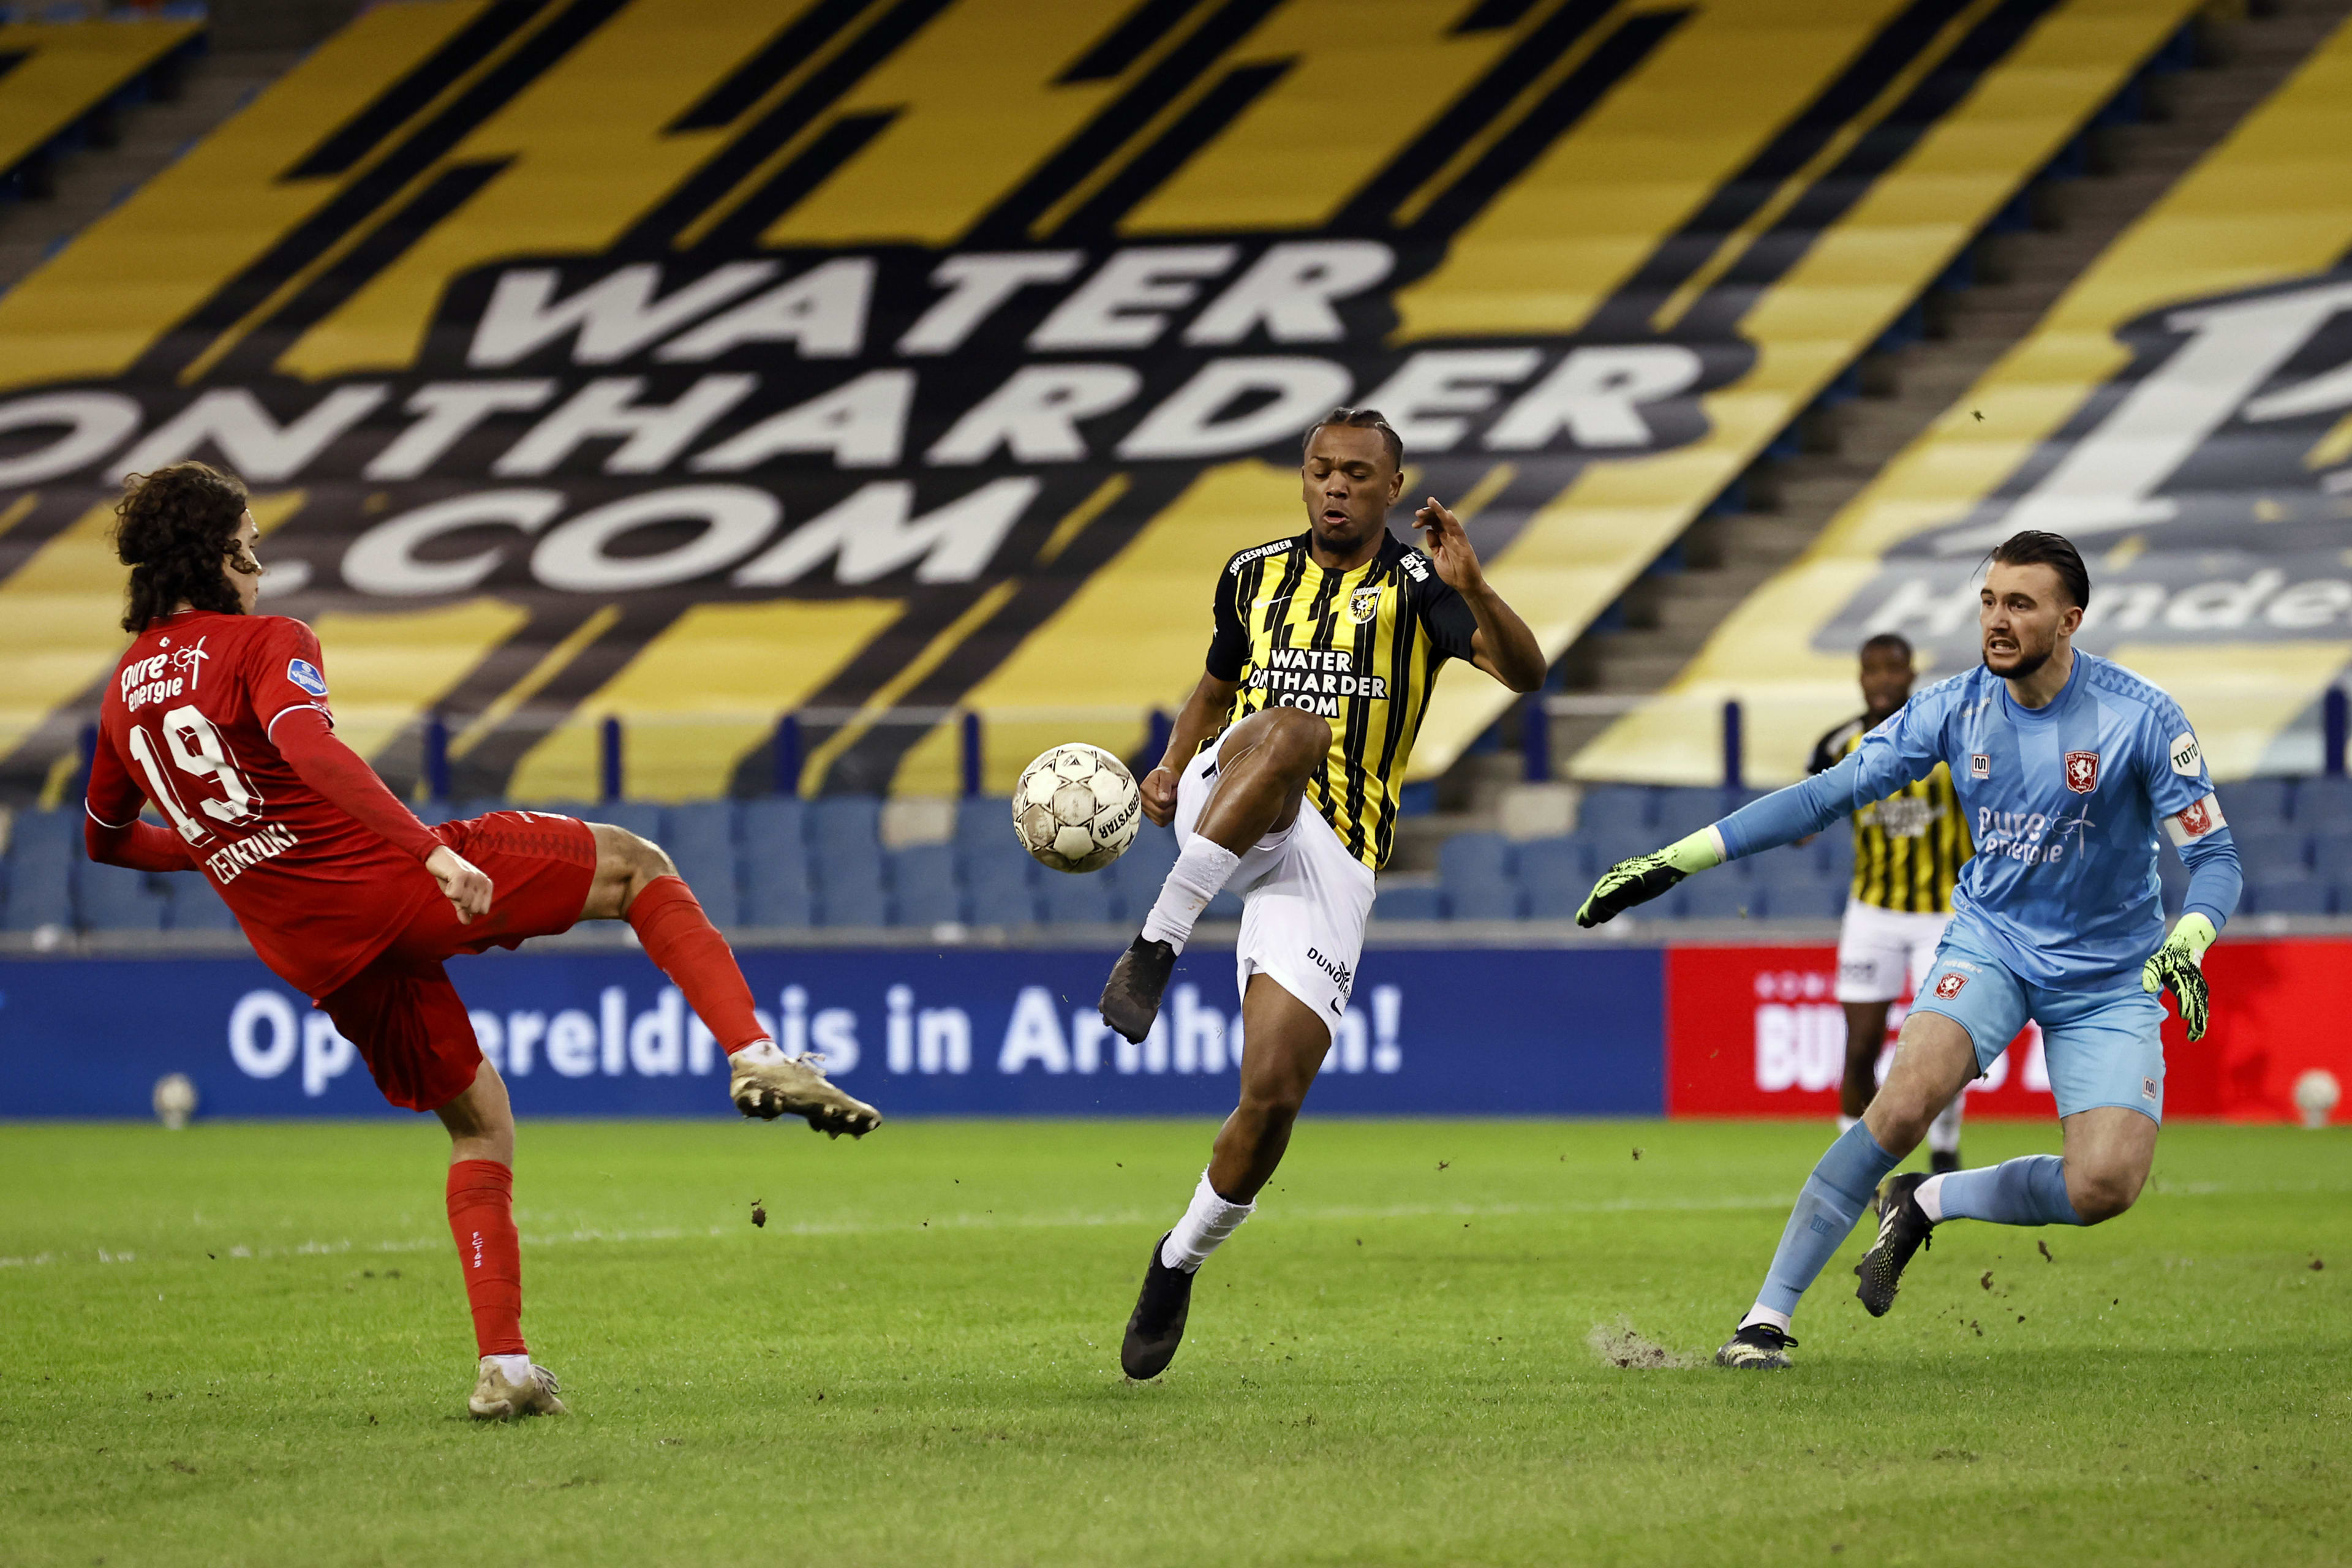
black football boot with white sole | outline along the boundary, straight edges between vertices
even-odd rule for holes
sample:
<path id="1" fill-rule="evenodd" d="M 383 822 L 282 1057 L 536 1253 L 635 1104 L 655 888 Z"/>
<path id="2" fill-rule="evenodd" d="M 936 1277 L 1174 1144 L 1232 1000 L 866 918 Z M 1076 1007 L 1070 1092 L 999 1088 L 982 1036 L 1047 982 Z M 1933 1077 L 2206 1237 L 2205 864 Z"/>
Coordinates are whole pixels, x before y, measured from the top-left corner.
<path id="1" fill-rule="evenodd" d="M 1120 1355 L 1123 1371 L 1129 1378 L 1140 1382 L 1158 1376 L 1171 1363 L 1182 1340 L 1195 1272 L 1163 1265 L 1161 1255 L 1167 1236 L 1153 1244 L 1142 1287 L 1123 1338 Z"/>
<path id="2" fill-rule="evenodd" d="M 1904 1269 L 1919 1248 L 1930 1246 L 1933 1225 L 1916 1201 L 1916 1191 L 1928 1176 L 1916 1173 L 1888 1177 L 1880 1186 L 1874 1201 L 1881 1220 L 1876 1239 L 1854 1270 L 1860 1280 L 1856 1294 L 1871 1316 L 1883 1317 L 1892 1308 Z"/>
<path id="3" fill-rule="evenodd" d="M 1159 1012 L 1177 954 L 1169 942 L 1139 935 L 1117 961 L 1101 996 L 1098 1010 L 1106 1023 L 1129 1043 L 1141 1043 L 1148 1036 Z"/>
<path id="4" fill-rule="evenodd" d="M 1787 1351 L 1800 1342 L 1775 1325 L 1760 1322 L 1740 1328 L 1717 1352 L 1716 1363 L 1720 1367 L 1746 1370 L 1778 1370 L 1789 1368 L 1792 1363 Z"/>

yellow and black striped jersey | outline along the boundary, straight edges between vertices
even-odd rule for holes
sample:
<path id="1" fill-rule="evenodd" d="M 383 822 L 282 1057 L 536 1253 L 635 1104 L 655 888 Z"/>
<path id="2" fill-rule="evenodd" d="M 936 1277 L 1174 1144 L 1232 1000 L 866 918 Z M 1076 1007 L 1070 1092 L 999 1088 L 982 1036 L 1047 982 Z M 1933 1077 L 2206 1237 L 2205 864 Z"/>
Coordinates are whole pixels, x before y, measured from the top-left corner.
<path id="1" fill-rule="evenodd" d="M 1331 722 L 1332 744 L 1324 768 L 1308 781 L 1307 798 L 1356 857 L 1377 870 L 1391 851 L 1405 771 L 1439 664 L 1446 658 L 1470 659 L 1476 622 L 1465 601 L 1440 579 L 1429 557 L 1390 534 L 1370 562 L 1345 573 L 1327 572 L 1313 560 L 1307 533 L 1236 552 L 1219 577 L 1207 670 L 1217 679 L 1240 683 L 1227 723 L 1273 705 L 1287 705 L 1318 714 Z"/>
<path id="2" fill-rule="evenodd" d="M 1927 776 L 1906 785 L 1894 795 L 1853 813 L 1855 861 L 1853 893 L 1856 900 L 1898 912 L 1950 912 L 1952 889 L 1963 863 L 1974 855 L 1972 839 L 1948 768 L 1939 763 Z M 1865 716 L 1857 716 L 1822 736 L 1809 763 L 1809 773 L 1825 772 L 1858 746 L 1872 727 Z"/>

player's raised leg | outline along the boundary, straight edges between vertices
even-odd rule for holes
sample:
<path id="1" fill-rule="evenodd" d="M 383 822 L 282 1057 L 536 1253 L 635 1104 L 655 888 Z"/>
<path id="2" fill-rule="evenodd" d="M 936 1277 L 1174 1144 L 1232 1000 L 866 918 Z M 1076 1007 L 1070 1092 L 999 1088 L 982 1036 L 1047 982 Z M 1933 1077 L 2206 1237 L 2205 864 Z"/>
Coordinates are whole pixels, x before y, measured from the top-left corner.
<path id="1" fill-rule="evenodd" d="M 1141 1289 L 1122 1342 L 1121 1366 L 1130 1378 L 1156 1377 L 1171 1363 L 1182 1339 L 1193 1279 L 1202 1264 L 1255 1211 L 1255 1199 L 1282 1160 L 1299 1110 L 1330 1047 L 1330 1032 L 1318 1014 L 1264 971 L 1253 975 L 1244 999 L 1244 1053 L 1238 1102 L 1216 1137 L 1212 1158 L 1182 1217 L 1153 1247 Z"/>
<path id="2" fill-rule="evenodd" d="M 1328 756 L 1333 734 L 1327 721 L 1301 710 L 1273 706 L 1235 722 L 1223 737 L 1210 770 L 1209 795 L 1135 941 L 1116 963 L 1099 1002 L 1101 1016 L 1123 1038 L 1141 1042 L 1156 1017 L 1175 959 L 1181 952 L 1202 910 L 1232 877 L 1242 857 L 1269 834 L 1280 832 L 1297 822 L 1307 781 Z"/>
<path id="3" fill-rule="evenodd" d="M 520 1328 L 521 1288 L 519 1237 L 512 1213 L 512 1171 L 516 1133 L 508 1093 L 497 1068 L 484 1059 L 471 1086 L 436 1110 L 453 1142 L 445 1198 L 474 1322 L 478 1357 L 478 1379 L 467 1406 L 478 1419 L 566 1413 L 553 1374 L 531 1363 Z"/>
<path id="4" fill-rule="evenodd" d="M 653 963 L 677 985 L 688 1005 L 730 1056 L 731 1098 L 744 1115 L 770 1119 L 791 1113 L 830 1134 L 860 1136 L 881 1124 L 878 1111 L 831 1084 L 814 1061 L 786 1057 L 760 1026 L 749 987 L 730 948 L 664 850 L 635 834 L 607 824 L 589 824 L 595 841 L 596 868 L 581 919 L 626 919 Z"/>
<path id="5" fill-rule="evenodd" d="M 1791 1213 L 1759 1296 L 1734 1336 L 1717 1352 L 1719 1365 L 1747 1368 L 1775 1368 L 1788 1366 L 1789 1331 L 1798 1301 L 1860 1220 L 1885 1176 L 1916 1146 L 1933 1118 L 1978 1070 L 1976 1053 L 1967 1030 L 1942 1014 L 1915 1013 L 1906 1021 L 1895 1061 L 1860 1122 L 1840 1134 L 1808 1177 Z"/>

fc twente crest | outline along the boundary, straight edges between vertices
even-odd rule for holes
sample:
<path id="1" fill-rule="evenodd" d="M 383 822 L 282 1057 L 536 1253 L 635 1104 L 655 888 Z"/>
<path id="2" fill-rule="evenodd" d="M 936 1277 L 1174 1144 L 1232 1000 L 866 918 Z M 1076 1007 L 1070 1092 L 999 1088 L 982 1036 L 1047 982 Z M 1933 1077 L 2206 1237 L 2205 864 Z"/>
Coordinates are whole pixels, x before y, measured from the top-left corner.
<path id="1" fill-rule="evenodd" d="M 2074 793 L 2087 795 L 2095 792 L 2099 775 L 2099 752 L 2088 751 L 2074 751 L 2066 753 L 2064 759 L 2065 779 L 2068 788 Z"/>

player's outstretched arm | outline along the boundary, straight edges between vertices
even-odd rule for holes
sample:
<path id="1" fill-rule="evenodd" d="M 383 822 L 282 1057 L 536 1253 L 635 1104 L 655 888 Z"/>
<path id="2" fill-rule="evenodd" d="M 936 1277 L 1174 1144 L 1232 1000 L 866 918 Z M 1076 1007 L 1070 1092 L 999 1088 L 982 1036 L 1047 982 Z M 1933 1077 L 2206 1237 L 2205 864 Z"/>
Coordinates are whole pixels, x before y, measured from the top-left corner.
<path id="1" fill-rule="evenodd" d="M 1576 915 L 1577 925 L 1588 929 L 1605 923 L 1625 910 L 1660 897 L 1693 873 L 1719 865 L 1725 857 L 1715 827 L 1695 833 L 1660 851 L 1619 861 L 1604 873 Z"/>
<path id="2" fill-rule="evenodd" d="M 1158 763 L 1139 784 L 1144 816 L 1158 826 L 1170 826 L 1175 807 L 1177 783 L 1183 770 L 1220 726 L 1240 688 L 1239 683 L 1205 671 L 1172 721 L 1168 745 Z"/>
<path id="3" fill-rule="evenodd" d="M 271 723 L 271 739 L 289 765 L 313 790 L 392 845 L 417 859 L 435 879 L 465 923 L 488 910 L 494 891 L 489 878 L 453 851 L 386 788 L 369 765 L 337 737 L 326 714 L 315 709 L 304 708 L 286 711 Z"/>
<path id="4" fill-rule="evenodd" d="M 175 831 L 138 819 L 144 801 L 111 744 L 102 740 L 93 758 L 85 803 L 85 849 L 91 861 L 150 872 L 173 872 L 194 869 L 197 863 L 186 841 Z"/>
<path id="5" fill-rule="evenodd" d="M 1538 642 L 1527 624 L 1490 585 L 1460 520 L 1432 496 L 1416 514 L 1414 527 L 1423 532 L 1425 547 L 1441 580 L 1454 590 L 1471 612 L 1477 628 L 1472 643 L 1472 663 L 1517 693 L 1533 692 L 1541 687 L 1549 668 Z"/>

